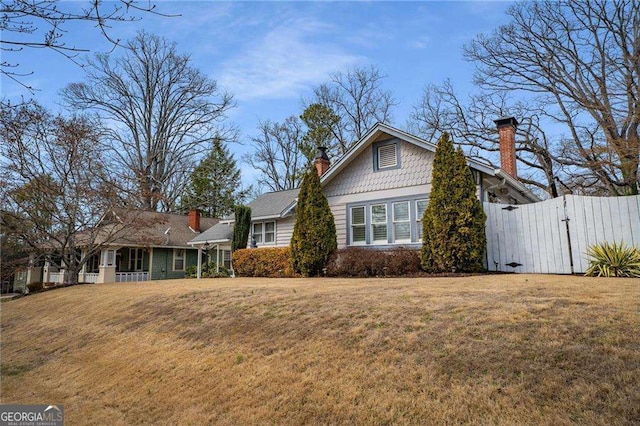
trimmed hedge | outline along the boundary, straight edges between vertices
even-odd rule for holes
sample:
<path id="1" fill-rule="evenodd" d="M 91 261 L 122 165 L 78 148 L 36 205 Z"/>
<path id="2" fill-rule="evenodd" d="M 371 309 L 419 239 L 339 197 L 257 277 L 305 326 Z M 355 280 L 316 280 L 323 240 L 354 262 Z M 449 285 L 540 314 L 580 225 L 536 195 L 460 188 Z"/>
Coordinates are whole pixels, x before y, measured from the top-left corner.
<path id="1" fill-rule="evenodd" d="M 289 247 L 281 248 L 266 248 L 240 249 L 232 253 L 233 268 L 237 276 L 254 277 L 291 277 L 295 276 L 291 266 L 291 256 Z"/>
<path id="2" fill-rule="evenodd" d="M 420 251 L 404 248 L 382 249 L 368 248 L 350 247 L 336 251 L 330 260 L 327 269 L 327 275 L 331 276 L 352 277 L 374 277 L 416 275 L 422 273 L 420 262 Z"/>

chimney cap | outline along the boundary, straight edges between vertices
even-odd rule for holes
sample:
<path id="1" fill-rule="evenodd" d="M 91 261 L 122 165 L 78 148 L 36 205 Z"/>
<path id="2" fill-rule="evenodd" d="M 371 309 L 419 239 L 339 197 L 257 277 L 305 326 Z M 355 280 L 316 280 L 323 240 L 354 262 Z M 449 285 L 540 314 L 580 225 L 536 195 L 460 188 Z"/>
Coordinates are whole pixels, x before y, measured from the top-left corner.
<path id="1" fill-rule="evenodd" d="M 322 159 L 329 160 L 329 159 L 326 153 L 327 147 L 322 146 L 318 146 L 320 147 L 317 147 L 317 151 L 315 157 L 315 159 Z"/>
<path id="2" fill-rule="evenodd" d="M 495 120 L 494 121 L 494 122 L 498 128 L 503 126 L 506 125 L 512 125 L 515 127 L 517 127 L 519 123 L 518 122 L 515 117 L 502 117 Z"/>

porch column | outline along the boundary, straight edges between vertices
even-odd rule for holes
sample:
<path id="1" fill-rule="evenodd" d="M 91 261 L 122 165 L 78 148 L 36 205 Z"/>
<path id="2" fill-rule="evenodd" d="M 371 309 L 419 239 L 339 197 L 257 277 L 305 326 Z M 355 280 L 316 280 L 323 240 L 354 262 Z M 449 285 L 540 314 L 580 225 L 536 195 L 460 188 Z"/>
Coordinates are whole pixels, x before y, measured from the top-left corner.
<path id="1" fill-rule="evenodd" d="M 107 249 L 102 249 L 101 251 L 99 271 L 98 278 L 96 283 L 116 282 L 116 249 L 112 248 Z"/>
<path id="2" fill-rule="evenodd" d="M 50 262 L 47 260 L 44 265 L 43 272 L 43 283 L 50 282 L 51 282 L 51 279 L 50 274 L 54 272 L 57 272 L 58 270 L 55 266 L 51 266 Z"/>
<path id="3" fill-rule="evenodd" d="M 202 261 L 202 247 L 200 246 L 198 247 L 197 268 L 197 279 L 201 279 Z"/>
<path id="4" fill-rule="evenodd" d="M 83 262 L 82 268 L 78 274 L 78 283 L 82 283 L 86 282 L 86 260 L 84 264 Z M 86 255 L 86 251 L 82 249 L 81 254 L 81 259 L 85 260 Z"/>
<path id="5" fill-rule="evenodd" d="M 30 253 L 29 258 L 29 262 L 27 271 L 26 276 L 26 281 L 25 285 L 29 286 L 28 285 L 41 282 L 41 278 L 42 268 L 35 266 L 36 262 L 34 255 Z"/>
<path id="6" fill-rule="evenodd" d="M 216 273 L 219 273 L 220 253 L 219 247 L 220 249 L 220 244 L 217 244 L 216 247 Z"/>

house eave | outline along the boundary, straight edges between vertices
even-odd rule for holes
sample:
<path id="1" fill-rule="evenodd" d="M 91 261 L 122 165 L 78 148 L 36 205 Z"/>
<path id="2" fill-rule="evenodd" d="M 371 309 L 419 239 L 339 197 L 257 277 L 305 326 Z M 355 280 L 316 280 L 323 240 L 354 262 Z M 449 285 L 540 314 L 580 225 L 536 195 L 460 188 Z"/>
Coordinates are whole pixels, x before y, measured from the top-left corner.
<path id="1" fill-rule="evenodd" d="M 193 247 L 195 246 L 199 246 L 207 244 L 216 244 L 225 243 L 229 243 L 232 241 L 229 239 L 220 239 L 216 240 L 206 240 L 193 242 L 189 242 L 188 244 Z"/>
<path id="2" fill-rule="evenodd" d="M 508 173 L 501 169 L 495 169 L 494 174 L 497 178 L 503 179 L 520 194 L 527 199 L 532 202 L 538 202 L 542 200 L 537 196 L 529 189 L 524 186 L 521 182 L 512 176 Z"/>

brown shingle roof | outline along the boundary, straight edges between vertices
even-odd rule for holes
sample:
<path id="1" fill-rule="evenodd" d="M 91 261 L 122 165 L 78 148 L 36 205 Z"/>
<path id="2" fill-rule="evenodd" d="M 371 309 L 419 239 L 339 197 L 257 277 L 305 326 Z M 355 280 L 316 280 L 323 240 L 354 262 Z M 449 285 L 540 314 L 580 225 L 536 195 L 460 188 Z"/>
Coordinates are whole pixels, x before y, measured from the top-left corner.
<path id="1" fill-rule="evenodd" d="M 188 215 L 152 212 L 116 212 L 116 219 L 105 230 L 105 235 L 116 233 L 115 237 L 110 238 L 109 245 L 148 246 L 189 247 L 187 243 L 202 232 L 218 223 L 220 219 L 200 217 L 200 232 L 196 232 L 189 227 Z"/>

